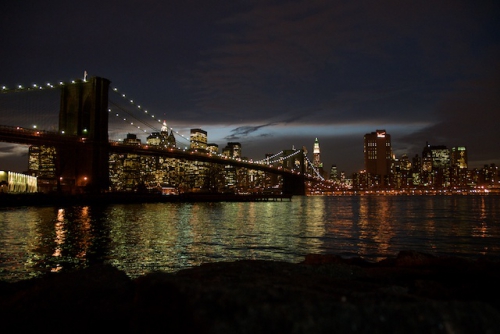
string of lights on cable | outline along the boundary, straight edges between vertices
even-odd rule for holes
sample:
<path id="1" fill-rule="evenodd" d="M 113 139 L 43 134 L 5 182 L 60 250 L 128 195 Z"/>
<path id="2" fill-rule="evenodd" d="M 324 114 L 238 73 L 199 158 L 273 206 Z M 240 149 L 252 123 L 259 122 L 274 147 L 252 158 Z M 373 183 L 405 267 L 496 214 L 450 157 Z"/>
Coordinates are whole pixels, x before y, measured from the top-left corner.
<path id="1" fill-rule="evenodd" d="M 282 151 L 281 151 L 267 158 L 257 161 L 255 162 L 258 163 L 262 163 L 271 164 L 275 163 L 280 162 L 296 155 L 300 153 L 302 151 L 298 150 L 293 153 L 292 153 L 287 156 L 281 157 L 275 160 L 271 160 L 280 155 L 284 152 Z"/>
<path id="2" fill-rule="evenodd" d="M 306 159 L 310 165 L 317 176 L 323 181 L 324 181 L 324 179 L 319 172 L 314 166 L 312 162 L 311 162 L 307 156 L 305 156 Z"/>
<path id="3" fill-rule="evenodd" d="M 148 112 L 148 110 L 143 108 L 141 105 L 136 103 L 133 99 L 129 99 L 125 93 L 121 92 L 119 92 L 118 88 L 114 87 L 112 91 L 118 94 L 131 105 L 133 106 L 144 114 L 150 117 L 157 122 L 163 125 L 166 125 L 165 121 L 163 121 L 155 117 L 155 115 Z M 189 143 L 190 139 L 186 137 L 171 127 L 167 127 L 168 129 L 172 131 L 179 136 L 184 139 Z M 150 128 L 156 131 L 158 130 L 152 127 Z M 142 131 L 147 133 L 147 130 L 140 130 Z M 119 116 L 118 114 L 115 116 Z M 140 129 L 140 127 L 137 128 Z"/>

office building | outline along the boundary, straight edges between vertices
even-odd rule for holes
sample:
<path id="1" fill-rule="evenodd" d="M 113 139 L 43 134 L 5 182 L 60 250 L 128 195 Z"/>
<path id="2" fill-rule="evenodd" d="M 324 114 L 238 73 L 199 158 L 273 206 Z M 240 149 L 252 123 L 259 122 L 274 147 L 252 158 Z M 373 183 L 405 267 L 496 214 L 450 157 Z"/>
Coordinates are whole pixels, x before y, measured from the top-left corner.
<path id="1" fill-rule="evenodd" d="M 321 169 L 323 166 L 321 159 L 320 145 L 318 139 L 319 138 L 316 138 L 313 147 L 313 166 L 316 168 Z"/>
<path id="2" fill-rule="evenodd" d="M 191 129 L 190 134 L 190 148 L 192 149 L 199 150 L 197 149 L 206 150 L 207 148 L 207 132 L 201 129 Z"/>
<path id="3" fill-rule="evenodd" d="M 330 171 L 330 175 L 329 179 L 334 181 L 339 180 L 338 170 L 336 165 L 332 165 Z"/>
<path id="4" fill-rule="evenodd" d="M 467 169 L 468 167 L 467 149 L 463 146 L 459 146 L 455 147 L 452 147 L 451 152 L 451 166 L 455 166 L 461 169 Z"/>
<path id="5" fill-rule="evenodd" d="M 392 153 L 391 140 L 391 136 L 384 130 L 375 130 L 377 131 L 364 135 L 364 157 L 365 169 L 366 171 L 372 179 L 372 185 L 388 185 L 391 172 Z"/>

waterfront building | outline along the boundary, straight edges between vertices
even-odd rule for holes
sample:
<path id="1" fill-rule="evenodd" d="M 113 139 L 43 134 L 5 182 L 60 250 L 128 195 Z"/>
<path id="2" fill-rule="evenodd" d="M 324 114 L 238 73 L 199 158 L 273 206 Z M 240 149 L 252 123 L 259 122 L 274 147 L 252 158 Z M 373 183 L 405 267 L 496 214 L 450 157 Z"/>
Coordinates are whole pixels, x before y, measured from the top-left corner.
<path id="1" fill-rule="evenodd" d="M 373 186 L 386 186 L 390 183 L 389 178 L 391 171 L 392 157 L 391 136 L 384 130 L 375 130 L 377 131 L 364 135 L 364 160 L 366 173 L 367 173 L 370 180 L 369 183 Z"/>
<path id="2" fill-rule="evenodd" d="M 52 179 L 56 177 L 56 160 L 57 156 L 56 148 L 51 146 L 42 145 L 38 146 L 33 145 L 29 147 L 28 170 L 28 174 L 34 176 L 48 179 Z"/>
<path id="3" fill-rule="evenodd" d="M 38 186 L 38 190 L 44 192 L 49 192 L 57 190 L 58 183 L 60 184 L 63 179 L 61 176 L 58 180 L 56 173 L 57 155 L 57 151 L 55 147 L 43 145 L 38 146 L 33 145 L 28 148 L 28 170 L 27 174 L 37 178 Z M 69 183 L 70 186 L 74 183 L 71 179 L 64 178 L 64 184 Z"/>
<path id="4" fill-rule="evenodd" d="M 491 164 L 489 165 L 484 165 L 483 169 L 482 170 L 482 176 L 480 180 L 482 184 L 481 185 L 488 187 L 498 187 L 499 181 L 499 169 L 495 164 Z"/>
<path id="5" fill-rule="evenodd" d="M 176 146 L 176 141 L 172 128 L 169 134 L 168 129 L 168 127 L 166 123 L 166 121 L 164 121 L 162 125 L 160 133 L 162 138 L 162 144 L 166 146 L 166 147 L 170 147 L 175 148 Z"/>
<path id="6" fill-rule="evenodd" d="M 7 171 L 0 171 L 0 193 L 34 193 L 38 191 L 37 184 L 37 177 L 20 173 L 13 172 Z"/>

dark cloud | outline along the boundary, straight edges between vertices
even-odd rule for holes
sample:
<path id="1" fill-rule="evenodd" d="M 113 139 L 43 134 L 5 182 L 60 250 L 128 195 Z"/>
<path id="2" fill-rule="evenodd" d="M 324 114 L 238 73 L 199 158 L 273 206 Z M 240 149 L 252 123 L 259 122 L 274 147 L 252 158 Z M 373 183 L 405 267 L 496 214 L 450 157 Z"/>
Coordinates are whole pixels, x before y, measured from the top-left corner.
<path id="1" fill-rule="evenodd" d="M 225 137 L 225 139 L 230 140 L 238 140 L 247 137 L 253 133 L 263 128 L 275 125 L 274 123 L 268 123 L 270 124 L 266 124 L 255 126 L 244 126 L 236 128 L 232 130 L 231 131 L 231 135 Z"/>
<path id="2" fill-rule="evenodd" d="M 440 122 L 402 139 L 407 142 L 421 142 L 421 149 L 426 142 L 437 145 L 458 146 L 467 146 L 472 159 L 475 163 L 475 167 L 479 167 L 483 162 L 500 163 L 499 151 L 496 147 L 500 139 L 499 123 L 500 93 L 500 60 L 497 66 L 488 77 L 475 80 L 457 82 L 455 91 L 444 97 L 437 107 L 437 118 Z"/>

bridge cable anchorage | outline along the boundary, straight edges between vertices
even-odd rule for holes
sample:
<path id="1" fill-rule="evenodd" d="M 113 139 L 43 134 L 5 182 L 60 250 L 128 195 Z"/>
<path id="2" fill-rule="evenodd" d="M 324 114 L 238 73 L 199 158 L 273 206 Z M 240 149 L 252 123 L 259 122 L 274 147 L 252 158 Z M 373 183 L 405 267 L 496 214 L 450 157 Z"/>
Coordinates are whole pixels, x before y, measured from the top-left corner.
<path id="1" fill-rule="evenodd" d="M 305 156 L 306 159 L 317 176 L 323 181 L 325 180 L 321 175 L 318 170 L 314 167 L 313 163 L 311 162 L 307 156 Z"/>
<path id="2" fill-rule="evenodd" d="M 134 100 L 132 99 L 128 99 L 126 94 L 125 93 L 121 93 L 117 90 L 119 89 L 115 87 L 111 90 L 116 93 L 122 98 L 128 102 L 129 104 L 134 106 L 138 110 L 149 116 L 159 123 L 162 124 L 162 123 L 161 119 L 157 119 L 154 114 L 149 114 L 147 109 L 143 109 L 141 105 L 136 104 Z M 190 139 L 181 134 L 177 131 L 171 127 L 166 126 L 168 127 L 167 128 L 175 133 L 185 140 L 189 143 Z M 158 129 L 141 121 L 139 122 L 141 122 L 145 125 L 156 132 Z M 136 119 L 139 121 L 137 118 Z"/>

